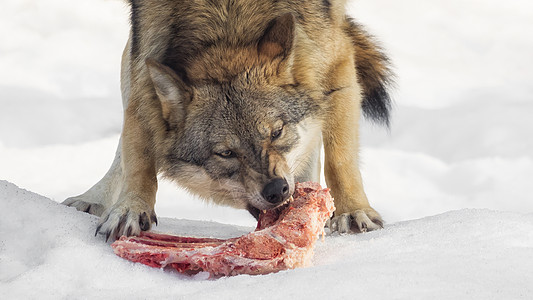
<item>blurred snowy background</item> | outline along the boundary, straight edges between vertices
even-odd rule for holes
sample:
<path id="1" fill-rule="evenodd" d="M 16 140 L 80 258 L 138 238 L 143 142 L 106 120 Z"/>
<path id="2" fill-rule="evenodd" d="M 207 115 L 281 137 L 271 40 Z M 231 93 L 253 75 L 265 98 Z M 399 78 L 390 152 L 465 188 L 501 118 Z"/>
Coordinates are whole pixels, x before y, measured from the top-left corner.
<path id="1" fill-rule="evenodd" d="M 348 10 L 377 37 L 391 58 L 397 74 L 397 88 L 394 92 L 395 105 L 390 132 L 363 121 L 362 138 L 362 169 L 366 190 L 372 204 L 390 222 L 418 218 L 450 210 L 471 207 L 533 212 L 533 198 L 528 189 L 533 179 L 533 83 L 533 5 L 526 1 L 516 0 L 504 3 L 495 0 L 429 1 L 358 0 L 349 2 Z M 120 55 L 128 36 L 128 9 L 122 1 L 114 0 L 2 0 L 0 15 L 0 178 L 58 201 L 83 192 L 100 179 L 110 166 L 121 129 L 122 115 L 119 86 Z M 253 220 L 244 212 L 214 206 L 198 201 L 169 183 L 162 183 L 155 212 L 160 216 L 204 220 L 214 220 L 226 223 L 252 224 Z"/>
<path id="2" fill-rule="evenodd" d="M 359 235 L 329 236 L 324 243 L 317 243 L 313 267 L 262 276 L 242 276 L 205 281 L 205 273 L 192 278 L 119 260 L 100 236 L 93 237 L 97 219 L 8 184 L 5 180 L 58 202 L 83 192 L 103 176 L 112 161 L 121 130 L 122 114 L 119 87 L 120 56 L 128 34 L 128 11 L 122 0 L 0 0 L 0 212 L 0 290 L 7 299 L 77 299 L 81 298 L 126 299 L 170 298 L 175 299 L 238 299 L 248 295 L 272 299 L 361 298 L 384 299 L 533 299 L 533 197 L 530 191 L 533 174 L 533 1 L 460 0 L 439 1 L 353 0 L 348 10 L 379 39 L 395 65 L 398 88 L 394 91 L 395 107 L 390 131 L 362 122 L 362 171 L 369 200 L 388 222 L 384 230 Z M 253 229 L 255 223 L 247 212 L 205 204 L 167 182 L 159 188 L 156 211 L 160 219 L 158 231 L 201 236 L 229 237 L 241 235 Z M 487 208 L 491 210 L 472 210 L 464 208 Z"/>

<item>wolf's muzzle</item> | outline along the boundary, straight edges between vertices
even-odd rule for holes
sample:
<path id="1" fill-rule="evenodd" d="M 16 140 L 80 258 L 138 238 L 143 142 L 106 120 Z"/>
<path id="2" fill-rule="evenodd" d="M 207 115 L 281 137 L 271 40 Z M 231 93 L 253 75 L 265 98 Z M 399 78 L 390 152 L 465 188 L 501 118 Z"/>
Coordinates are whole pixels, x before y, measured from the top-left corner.
<path id="1" fill-rule="evenodd" d="M 265 185 L 262 191 L 262 195 L 265 200 L 270 203 L 275 205 L 280 204 L 287 200 L 289 196 L 289 186 L 286 180 L 282 178 L 275 178 Z"/>

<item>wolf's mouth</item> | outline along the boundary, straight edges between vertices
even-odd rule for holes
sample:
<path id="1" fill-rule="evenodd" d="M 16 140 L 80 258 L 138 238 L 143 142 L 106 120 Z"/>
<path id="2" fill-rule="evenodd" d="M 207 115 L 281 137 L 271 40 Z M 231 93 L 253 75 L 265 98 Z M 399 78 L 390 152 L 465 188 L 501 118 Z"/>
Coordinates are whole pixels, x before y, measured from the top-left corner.
<path id="1" fill-rule="evenodd" d="M 258 217 L 258 223 L 257 228 L 262 228 L 270 226 L 276 222 L 282 215 L 282 214 L 287 208 L 293 200 L 293 196 L 290 196 L 288 199 L 281 204 L 273 208 L 266 210 L 261 210 Z"/>
<path id="2" fill-rule="evenodd" d="M 281 211 L 291 202 L 293 197 L 291 196 L 288 198 L 283 202 L 273 207 L 269 208 L 265 210 L 259 210 L 263 213 L 270 211 Z"/>

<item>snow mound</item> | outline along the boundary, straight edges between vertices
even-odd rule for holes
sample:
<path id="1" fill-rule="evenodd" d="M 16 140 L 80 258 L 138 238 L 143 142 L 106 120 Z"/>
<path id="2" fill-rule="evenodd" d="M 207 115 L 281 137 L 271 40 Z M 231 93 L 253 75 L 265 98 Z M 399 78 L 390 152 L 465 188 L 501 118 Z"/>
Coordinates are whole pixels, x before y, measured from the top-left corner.
<path id="1" fill-rule="evenodd" d="M 260 276 L 240 276 L 207 281 L 204 273 L 191 277 L 167 270 L 156 269 L 129 262 L 114 255 L 110 246 L 94 234 L 97 218 L 64 206 L 37 194 L 21 189 L 6 181 L 0 181 L 0 210 L 9 212 L 0 221 L 0 289 L 7 299 L 36 298 L 42 299 L 75 298 L 186 298 L 194 295 L 196 299 L 238 298 L 244 295 L 266 295 L 270 298 L 335 298 L 370 297 L 380 299 L 407 299 L 427 297 L 442 299 L 458 298 L 509 299 L 530 298 L 533 294 L 533 259 L 533 214 L 526 214 L 467 209 L 449 212 L 430 217 L 387 225 L 384 230 L 360 235 L 332 235 L 316 245 L 313 267 Z M 183 235 L 221 237 L 239 236 L 254 229 L 210 222 L 161 218 L 157 231 Z"/>

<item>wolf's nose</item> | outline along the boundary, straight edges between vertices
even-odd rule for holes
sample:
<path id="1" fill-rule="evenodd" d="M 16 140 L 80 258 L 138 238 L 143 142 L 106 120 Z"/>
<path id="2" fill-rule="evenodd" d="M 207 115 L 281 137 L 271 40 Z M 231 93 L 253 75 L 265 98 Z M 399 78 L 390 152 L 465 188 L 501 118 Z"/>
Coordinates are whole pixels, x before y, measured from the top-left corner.
<path id="1" fill-rule="evenodd" d="M 263 188 L 262 195 L 267 202 L 274 204 L 279 204 L 285 201 L 289 196 L 289 186 L 286 180 L 281 178 L 277 178 L 272 180 Z"/>

